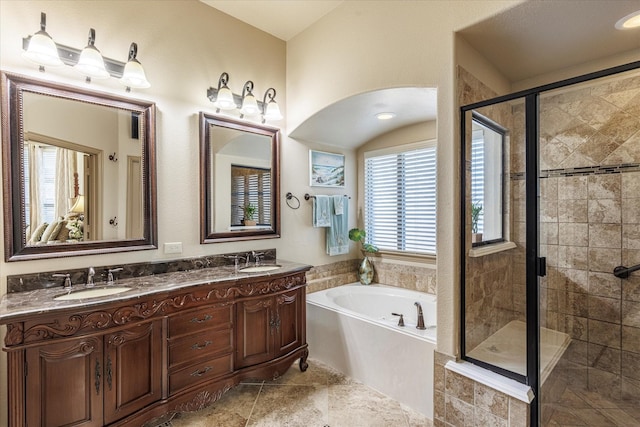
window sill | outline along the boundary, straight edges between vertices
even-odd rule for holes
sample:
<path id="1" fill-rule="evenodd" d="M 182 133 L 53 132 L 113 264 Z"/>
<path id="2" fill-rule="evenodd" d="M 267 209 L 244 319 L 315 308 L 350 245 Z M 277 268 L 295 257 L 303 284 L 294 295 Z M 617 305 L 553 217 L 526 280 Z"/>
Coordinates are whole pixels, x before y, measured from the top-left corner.
<path id="1" fill-rule="evenodd" d="M 397 264 L 413 266 L 427 267 L 436 268 L 436 256 L 434 255 L 410 253 L 408 252 L 398 252 L 381 250 L 374 255 L 371 259 L 375 261 L 377 259 L 383 262 L 389 262 Z"/>
<path id="2" fill-rule="evenodd" d="M 501 252 L 512 249 L 518 246 L 513 242 L 507 241 L 509 242 L 504 242 L 482 246 L 477 248 L 473 248 L 469 250 L 469 257 L 473 258 L 480 257 Z"/>

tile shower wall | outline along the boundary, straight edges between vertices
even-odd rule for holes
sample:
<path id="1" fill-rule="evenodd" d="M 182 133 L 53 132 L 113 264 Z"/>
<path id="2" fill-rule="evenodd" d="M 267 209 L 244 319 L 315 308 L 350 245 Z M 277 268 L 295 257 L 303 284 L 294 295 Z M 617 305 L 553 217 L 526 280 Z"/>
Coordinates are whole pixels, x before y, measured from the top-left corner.
<path id="1" fill-rule="evenodd" d="M 542 97 L 540 101 L 541 217 L 541 250 L 547 258 L 548 274 L 541 282 L 541 321 L 543 326 L 569 333 L 573 342 L 555 371 L 576 386 L 614 398 L 637 397 L 640 392 L 640 271 L 627 280 L 618 279 L 611 273 L 617 265 L 633 266 L 640 263 L 640 77 L 636 71 L 636 76 L 612 79 L 600 84 L 576 88 Z"/>

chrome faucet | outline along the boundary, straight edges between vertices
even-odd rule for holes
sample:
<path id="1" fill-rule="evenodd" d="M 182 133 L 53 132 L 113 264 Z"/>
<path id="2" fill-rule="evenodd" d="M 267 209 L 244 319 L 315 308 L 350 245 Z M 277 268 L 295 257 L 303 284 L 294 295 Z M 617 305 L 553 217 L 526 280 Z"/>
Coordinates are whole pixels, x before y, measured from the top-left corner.
<path id="1" fill-rule="evenodd" d="M 420 330 L 425 330 L 426 328 L 424 323 L 424 319 L 423 312 L 421 305 L 418 301 L 413 304 L 417 307 L 417 314 L 418 318 L 416 328 Z"/>
<path id="2" fill-rule="evenodd" d="M 254 259 L 254 262 L 255 266 L 259 266 L 260 264 L 261 258 L 264 257 L 264 252 L 258 252 L 252 251 L 251 253 Z"/>
<path id="3" fill-rule="evenodd" d="M 70 279 L 70 274 L 66 274 L 56 273 L 57 274 L 53 274 L 52 277 L 58 278 L 63 276 L 64 280 L 63 288 L 66 289 L 70 290 L 72 286 L 71 277 Z"/>
<path id="4" fill-rule="evenodd" d="M 88 270 L 86 283 L 85 286 L 88 287 L 92 287 L 96 284 L 94 283 L 95 269 L 92 267 L 91 266 Z"/>
<path id="5" fill-rule="evenodd" d="M 111 285 L 114 284 L 115 281 L 113 273 L 123 271 L 123 268 L 121 267 L 118 268 L 110 269 L 107 270 L 107 285 Z"/>

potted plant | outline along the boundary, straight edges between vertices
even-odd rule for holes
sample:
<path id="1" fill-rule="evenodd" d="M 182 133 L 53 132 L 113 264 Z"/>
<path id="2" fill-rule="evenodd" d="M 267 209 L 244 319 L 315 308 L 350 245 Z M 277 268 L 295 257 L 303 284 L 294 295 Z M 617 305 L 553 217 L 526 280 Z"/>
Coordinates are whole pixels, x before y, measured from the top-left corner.
<path id="1" fill-rule="evenodd" d="M 482 241 L 482 233 L 478 233 L 478 224 L 479 218 L 482 212 L 483 208 L 482 204 L 478 202 L 473 202 L 471 208 L 471 223 L 472 239 L 472 243 L 477 243 Z"/>
<path id="2" fill-rule="evenodd" d="M 254 226 L 256 225 L 256 221 L 254 219 L 254 215 L 257 209 L 257 207 L 251 203 L 247 203 L 242 209 L 244 214 L 243 223 L 246 226 Z"/>
<path id="3" fill-rule="evenodd" d="M 378 248 L 374 245 L 365 242 L 366 234 L 364 230 L 358 228 L 354 228 L 349 231 L 349 239 L 355 242 L 360 242 L 362 246 L 362 251 L 364 255 L 364 258 L 359 267 L 358 271 L 358 275 L 360 283 L 367 285 L 372 282 L 374 274 L 374 267 L 368 257 L 369 254 L 373 254 L 378 252 Z"/>

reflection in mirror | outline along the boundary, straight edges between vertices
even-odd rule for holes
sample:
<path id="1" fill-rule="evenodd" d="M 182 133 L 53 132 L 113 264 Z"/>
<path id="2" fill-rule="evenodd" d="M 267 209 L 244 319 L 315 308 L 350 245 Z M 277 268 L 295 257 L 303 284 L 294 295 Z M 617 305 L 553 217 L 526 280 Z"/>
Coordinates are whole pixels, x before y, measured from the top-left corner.
<path id="1" fill-rule="evenodd" d="M 4 169 L 6 256 L 7 261 L 71 255 L 81 253 L 96 253 L 155 248 L 155 185 L 154 104 L 115 97 L 10 75 L 3 73 L 3 113 L 8 115 L 10 126 L 3 128 L 3 155 L 8 168 Z M 108 223 L 113 217 L 115 225 Z"/>
<path id="2" fill-rule="evenodd" d="M 275 128 L 200 113 L 201 149 L 201 239 L 202 243 L 279 237 L 279 211 L 278 207 L 279 193 L 279 130 Z"/>
<path id="3" fill-rule="evenodd" d="M 472 245 L 476 246 L 503 241 L 503 170 L 504 166 L 503 157 L 505 130 L 494 122 L 474 111 L 472 117 L 471 168 L 471 217 Z"/>

